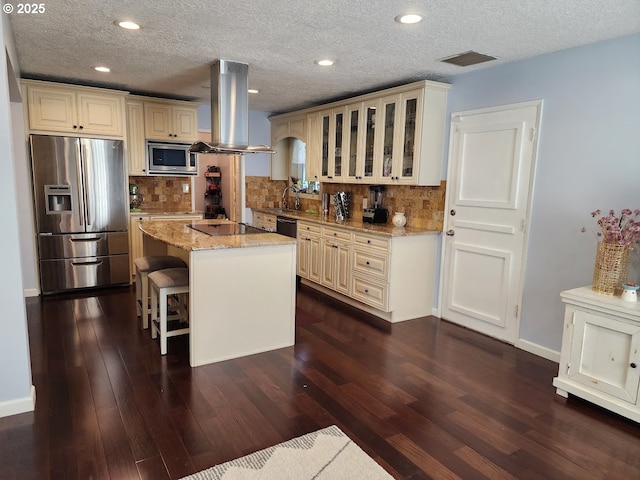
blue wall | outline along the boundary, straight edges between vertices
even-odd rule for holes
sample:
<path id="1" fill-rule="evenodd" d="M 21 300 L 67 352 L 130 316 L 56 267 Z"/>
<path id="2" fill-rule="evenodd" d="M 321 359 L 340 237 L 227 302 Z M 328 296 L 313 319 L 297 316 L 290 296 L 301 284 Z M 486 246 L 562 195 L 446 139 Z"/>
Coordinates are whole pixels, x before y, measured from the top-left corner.
<path id="1" fill-rule="evenodd" d="M 640 35 L 634 35 L 582 47 L 566 50 L 464 75 L 455 79 L 448 98 L 448 113 L 497 105 L 543 99 L 543 108 L 534 191 L 521 321 L 520 338 L 555 351 L 560 351 L 564 308 L 558 294 L 563 290 L 591 284 L 596 244 L 593 235 L 580 233 L 581 226 L 596 227 L 589 213 L 596 209 L 640 208 Z M 631 280 L 640 283 L 640 269 L 636 250 Z"/>

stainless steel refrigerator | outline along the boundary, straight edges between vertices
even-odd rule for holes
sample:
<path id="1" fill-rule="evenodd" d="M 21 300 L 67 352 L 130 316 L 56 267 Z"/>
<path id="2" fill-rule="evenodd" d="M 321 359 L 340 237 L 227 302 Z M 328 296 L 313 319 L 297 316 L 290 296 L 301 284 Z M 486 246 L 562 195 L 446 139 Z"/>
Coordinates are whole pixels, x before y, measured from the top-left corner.
<path id="1" fill-rule="evenodd" d="M 97 287 L 129 283 L 128 213 L 128 201 L 122 140 L 113 140 L 37 135 L 31 135 L 30 139 L 41 291 L 46 294 L 82 288 Z"/>

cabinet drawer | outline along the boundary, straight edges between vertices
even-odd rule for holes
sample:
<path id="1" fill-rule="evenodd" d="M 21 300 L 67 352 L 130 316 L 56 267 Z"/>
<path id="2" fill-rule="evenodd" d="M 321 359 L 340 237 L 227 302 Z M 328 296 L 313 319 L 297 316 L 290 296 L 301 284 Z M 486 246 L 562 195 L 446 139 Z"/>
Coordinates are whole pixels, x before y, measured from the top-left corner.
<path id="1" fill-rule="evenodd" d="M 339 239 L 344 241 L 351 242 L 351 232 L 347 230 L 325 226 L 323 229 L 323 236 L 330 238 Z"/>
<path id="2" fill-rule="evenodd" d="M 352 267 L 354 271 L 361 272 L 364 274 L 374 276 L 382 281 L 386 282 L 388 278 L 388 264 L 389 260 L 388 255 L 377 255 L 371 252 L 371 249 L 366 250 L 359 248 L 353 248 L 353 260 Z"/>
<path id="3" fill-rule="evenodd" d="M 387 250 L 389 249 L 389 238 L 371 235 L 359 233 L 354 233 L 354 244 L 357 246 L 366 246 L 380 248 Z"/>
<path id="4" fill-rule="evenodd" d="M 309 223 L 298 221 L 297 228 L 298 233 L 310 233 L 319 235 L 321 232 L 321 226 L 317 224 Z"/>
<path id="5" fill-rule="evenodd" d="M 374 307 L 383 311 L 388 311 L 388 284 L 377 283 L 354 275 L 352 276 L 351 289 L 351 296 L 356 300 Z"/>

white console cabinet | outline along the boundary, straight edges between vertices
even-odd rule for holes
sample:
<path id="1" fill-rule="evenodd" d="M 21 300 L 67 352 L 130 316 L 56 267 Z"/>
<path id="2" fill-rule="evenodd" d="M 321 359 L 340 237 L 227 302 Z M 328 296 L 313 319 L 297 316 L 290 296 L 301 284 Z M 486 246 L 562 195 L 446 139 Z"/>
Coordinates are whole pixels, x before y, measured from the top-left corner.
<path id="1" fill-rule="evenodd" d="M 640 374 L 640 302 L 627 302 L 616 296 L 606 296 L 592 291 L 590 286 L 561 292 L 561 299 L 565 304 L 564 328 L 558 377 L 552 381 L 559 395 L 566 397 L 571 393 L 635 421 L 640 423 L 640 405 L 639 396 Z"/>

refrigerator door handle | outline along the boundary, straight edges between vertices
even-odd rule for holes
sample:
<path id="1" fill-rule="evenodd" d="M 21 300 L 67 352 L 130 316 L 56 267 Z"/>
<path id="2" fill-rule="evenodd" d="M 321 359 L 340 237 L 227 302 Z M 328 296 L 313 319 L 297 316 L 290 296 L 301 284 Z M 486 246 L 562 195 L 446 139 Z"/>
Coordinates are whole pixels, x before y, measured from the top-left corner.
<path id="1" fill-rule="evenodd" d="M 75 267 L 76 266 L 85 266 L 100 265 L 104 262 L 101 260 L 94 260 L 96 261 L 78 262 L 71 262 L 71 265 Z"/>
<path id="2" fill-rule="evenodd" d="M 83 192 L 82 177 L 81 152 L 79 142 L 76 146 L 76 156 L 77 158 L 76 163 L 77 187 L 78 205 L 79 213 L 78 211 L 79 222 L 81 226 L 84 226 L 85 209 L 85 205 Z"/>
<path id="3" fill-rule="evenodd" d="M 89 197 L 86 186 L 88 185 L 88 180 L 86 171 L 88 167 L 86 160 L 86 148 L 84 144 L 80 143 L 81 158 L 83 175 L 82 180 L 85 191 L 84 198 L 85 198 L 85 202 L 86 220 L 87 226 L 91 226 L 91 206 L 89 202 Z"/>
<path id="4" fill-rule="evenodd" d="M 73 242 L 97 242 L 103 239 L 99 237 L 93 237 L 91 238 L 71 238 L 70 241 Z"/>

